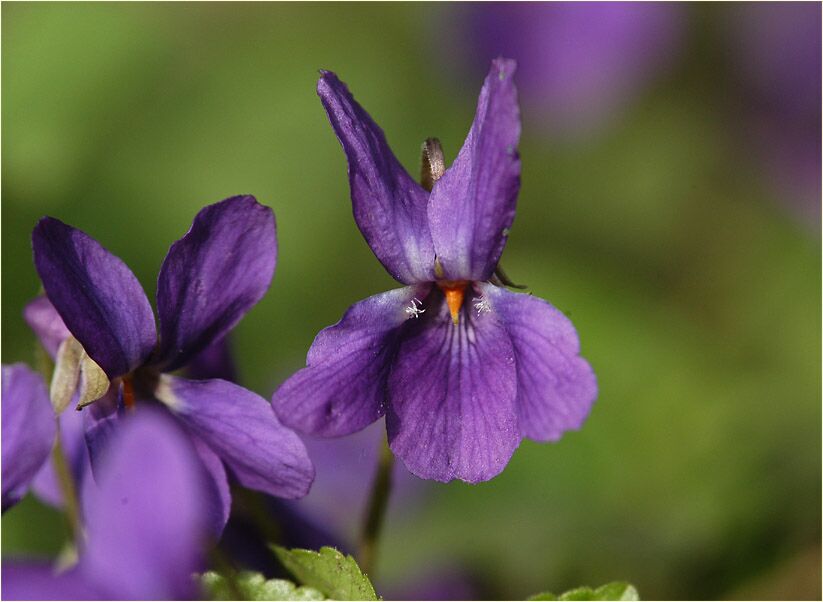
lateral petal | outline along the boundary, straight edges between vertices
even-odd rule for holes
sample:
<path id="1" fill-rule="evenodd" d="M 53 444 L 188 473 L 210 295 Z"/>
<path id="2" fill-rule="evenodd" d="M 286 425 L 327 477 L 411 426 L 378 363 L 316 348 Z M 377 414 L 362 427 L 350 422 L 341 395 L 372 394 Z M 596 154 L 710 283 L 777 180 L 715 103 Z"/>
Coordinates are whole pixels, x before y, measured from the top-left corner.
<path id="1" fill-rule="evenodd" d="M 517 404 L 521 435 L 539 441 L 556 441 L 565 431 L 578 429 L 588 415 L 597 395 L 597 382 L 591 367 L 579 354 L 579 340 L 572 322 L 561 312 L 542 299 L 527 294 L 510 292 L 502 288 L 485 283 L 478 286 L 493 313 L 497 315 L 511 338 L 516 359 L 518 387 Z"/>
<path id="2" fill-rule="evenodd" d="M 163 374 L 155 393 L 156 397 L 168 406 L 194 434 L 211 448 L 234 474 L 242 485 L 279 497 L 298 498 L 306 494 L 314 477 L 314 469 L 303 443 L 295 433 L 281 424 L 269 403 L 258 395 L 240 386 L 218 379 L 194 381 Z"/>
<path id="3" fill-rule="evenodd" d="M 415 300 L 425 299 L 429 286 L 420 286 L 397 289 L 370 297 L 351 306 L 338 323 L 323 330 L 316 337 L 308 353 L 306 368 L 300 370 L 281 385 L 272 398 L 272 404 L 282 421 L 300 432 L 325 436 L 342 436 L 362 429 L 385 414 L 387 376 L 395 354 L 400 329 L 414 314 Z"/>

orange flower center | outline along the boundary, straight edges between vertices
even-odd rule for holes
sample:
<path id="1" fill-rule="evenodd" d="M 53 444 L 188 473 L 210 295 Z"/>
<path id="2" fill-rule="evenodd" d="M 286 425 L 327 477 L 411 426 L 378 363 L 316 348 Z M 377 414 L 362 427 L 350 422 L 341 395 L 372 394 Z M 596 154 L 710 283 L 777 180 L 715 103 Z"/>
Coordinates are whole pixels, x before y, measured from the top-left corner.
<path id="1" fill-rule="evenodd" d="M 451 281 L 446 280 L 436 282 L 444 295 L 454 324 L 457 325 L 459 320 L 459 313 L 464 301 L 466 287 L 468 283 L 467 281 Z"/>

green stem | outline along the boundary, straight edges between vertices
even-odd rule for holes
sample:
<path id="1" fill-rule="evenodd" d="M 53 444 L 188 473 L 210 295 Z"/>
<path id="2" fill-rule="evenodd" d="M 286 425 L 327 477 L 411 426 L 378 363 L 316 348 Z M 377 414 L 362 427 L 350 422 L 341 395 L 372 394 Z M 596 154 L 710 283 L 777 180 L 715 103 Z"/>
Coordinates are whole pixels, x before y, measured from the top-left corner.
<path id="1" fill-rule="evenodd" d="M 65 515 L 75 544 L 80 543 L 82 535 L 82 530 L 76 486 L 61 443 L 60 426 L 58 420 L 57 431 L 52 453 L 53 464 L 58 480 L 64 502 Z"/>
<path id="2" fill-rule="evenodd" d="M 392 481 L 391 476 L 394 460 L 394 456 L 390 449 L 386 440 L 384 439 L 382 445 L 376 473 L 365 518 L 362 534 L 360 539 L 358 556 L 361 569 L 373 579 L 379 537 L 388 504 Z"/>

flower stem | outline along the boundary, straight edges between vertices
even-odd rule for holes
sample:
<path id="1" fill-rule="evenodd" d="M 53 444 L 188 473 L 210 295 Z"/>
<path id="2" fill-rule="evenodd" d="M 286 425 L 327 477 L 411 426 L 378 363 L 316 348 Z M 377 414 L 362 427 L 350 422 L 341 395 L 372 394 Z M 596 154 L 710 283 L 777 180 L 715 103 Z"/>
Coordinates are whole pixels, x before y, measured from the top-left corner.
<path id="1" fill-rule="evenodd" d="M 59 421 L 58 421 L 56 437 L 52 453 L 53 466 L 57 476 L 64 503 L 65 514 L 74 542 L 79 543 L 82 535 L 82 531 L 76 485 L 62 446 Z"/>
<path id="2" fill-rule="evenodd" d="M 371 493 L 359 546 L 358 556 L 361 569 L 373 579 L 378 540 L 388 504 L 392 479 L 392 469 L 394 462 L 394 456 L 385 439 L 382 444 L 376 473 Z"/>

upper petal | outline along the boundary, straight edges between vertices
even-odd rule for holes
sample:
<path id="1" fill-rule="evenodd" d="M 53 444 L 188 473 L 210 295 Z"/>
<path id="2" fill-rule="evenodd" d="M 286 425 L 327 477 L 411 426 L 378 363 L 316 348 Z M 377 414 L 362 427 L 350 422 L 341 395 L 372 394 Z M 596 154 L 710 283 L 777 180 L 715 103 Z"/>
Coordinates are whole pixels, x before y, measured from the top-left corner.
<path id="1" fill-rule="evenodd" d="M 597 394 L 596 378 L 589 364 L 579 356 L 579 341 L 574 326 L 564 314 L 542 299 L 524 293 L 513 293 L 490 284 L 480 284 L 479 289 L 487 300 L 491 311 L 497 315 L 511 337 L 516 359 L 518 385 L 517 404 L 521 435 L 540 441 L 558 440 L 565 431 L 579 428 L 589 413 Z"/>
<path id="2" fill-rule="evenodd" d="M 514 355 L 508 334 L 490 312 L 477 312 L 471 303 L 464 305 L 457 326 L 453 323 L 443 298 L 435 290 L 425 317 L 408 326 L 389 377 L 389 407 L 387 413 L 387 429 L 391 448 L 403 461 L 408 469 L 419 477 L 443 481 L 458 479 L 472 483 L 490 479 L 502 471 L 520 442 L 515 404 L 516 386 Z"/>
<path id="3" fill-rule="evenodd" d="M 92 488 L 84 500 L 86 508 L 87 545 L 81 557 L 80 567 L 87 579 L 93 582 L 112 599 L 190 599 L 195 591 L 192 573 L 201 568 L 202 547 L 207 526 L 206 488 L 201 464 L 189 439 L 168 415 L 150 407 L 141 407 L 138 412 L 119 423 L 117 437 L 112 439 L 95 473 L 96 488 Z"/>
<path id="4" fill-rule="evenodd" d="M 32 234 L 35 265 L 48 297 L 72 334 L 79 340 L 90 357 L 112 378 L 125 374 L 142 364 L 151 352 L 156 342 L 156 333 L 153 312 L 140 283 L 126 265 L 85 233 L 48 216 L 39 221 Z"/>
<path id="5" fill-rule="evenodd" d="M 349 178 L 355 221 L 375 255 L 394 278 L 406 284 L 433 280 L 434 251 L 426 214 L 426 206 L 429 195 L 405 170 L 393 154 L 382 130 L 354 99 L 344 83 L 332 72 L 322 71 L 317 90 L 330 121 L 347 157 Z"/>
<path id="6" fill-rule="evenodd" d="M 266 293 L 273 277 L 276 262 L 277 246 L 274 214 L 271 209 L 260 204 L 251 196 L 236 196 L 206 207 L 199 212 L 187 234 L 171 246 L 162 266 L 158 279 L 157 302 L 160 325 L 160 348 L 157 361 L 167 370 L 179 368 L 214 341 L 226 334 Z"/>
<path id="7" fill-rule="evenodd" d="M 188 428 L 217 454 L 235 475 L 242 485 L 284 498 L 297 498 L 306 494 L 314 477 L 314 468 L 302 442 L 296 434 L 279 422 L 270 404 L 260 396 L 240 386 L 218 379 L 195 381 L 163 375 L 155 393 L 184 423 Z"/>
<path id="8" fill-rule="evenodd" d="M 520 133 L 520 120 L 516 89 L 512 80 L 517 65 L 513 60 L 498 59 L 493 62 L 480 93 L 475 118 L 464 144 L 454 162 L 434 185 L 428 207 L 428 218 L 435 250 L 446 280 L 486 280 L 492 274 L 502 253 L 514 216 L 520 181 L 520 162 L 517 149 Z"/>
<path id="9" fill-rule="evenodd" d="M 2 511 L 19 501 L 25 493 L 31 481 L 47 459 L 54 443 L 56 431 L 56 421 L 45 384 L 40 376 L 22 363 L 2 366 Z"/>
<path id="10" fill-rule="evenodd" d="M 413 306 L 413 300 L 425 298 L 428 288 L 425 284 L 414 287 L 407 287 L 372 296 L 351 306 L 338 323 L 323 330 L 316 337 L 308 353 L 307 366 L 290 377 L 274 394 L 272 404 L 283 422 L 301 432 L 327 436 L 342 436 L 359 430 L 381 417 L 385 413 L 387 375 L 395 354 L 398 331 L 410 318 L 409 308 Z"/>
<path id="11" fill-rule="evenodd" d="M 71 334 L 55 308 L 45 295 L 40 295 L 26 305 L 23 312 L 24 318 L 52 359 L 55 359 L 60 344 L 68 338 Z"/>

